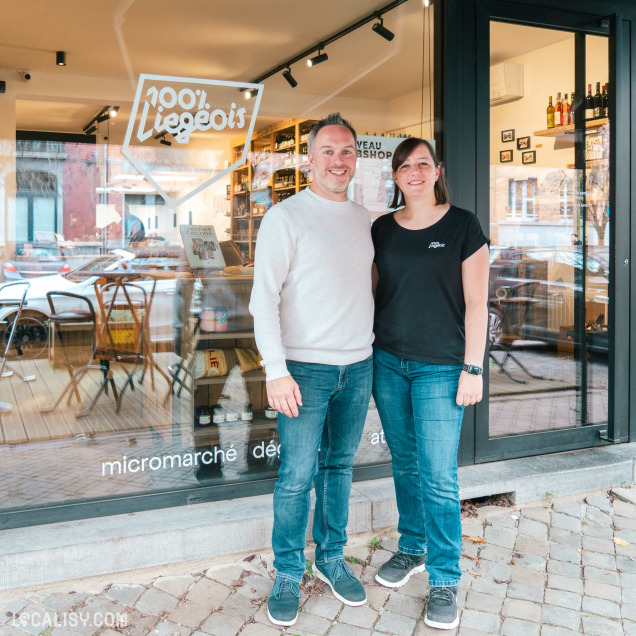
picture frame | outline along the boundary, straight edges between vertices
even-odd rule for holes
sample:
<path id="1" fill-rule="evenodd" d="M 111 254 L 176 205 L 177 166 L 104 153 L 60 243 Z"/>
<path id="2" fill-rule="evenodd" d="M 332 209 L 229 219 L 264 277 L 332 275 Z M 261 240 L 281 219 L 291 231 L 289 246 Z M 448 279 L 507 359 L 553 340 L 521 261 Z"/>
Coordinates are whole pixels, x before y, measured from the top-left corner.
<path id="1" fill-rule="evenodd" d="M 528 150 L 530 147 L 530 136 L 525 136 L 527 137 L 523 137 L 517 138 L 517 149 L 520 150 Z"/>
<path id="2" fill-rule="evenodd" d="M 536 163 L 536 151 L 527 151 L 522 153 L 522 163 L 523 165 Z"/>
<path id="3" fill-rule="evenodd" d="M 511 129 L 507 130 L 503 130 L 501 133 L 501 141 L 505 143 L 507 142 L 511 142 L 515 140 L 515 131 L 514 129 Z"/>
<path id="4" fill-rule="evenodd" d="M 513 160 L 513 153 L 512 149 L 508 150 L 504 150 L 500 151 L 500 163 L 505 163 L 514 161 Z"/>

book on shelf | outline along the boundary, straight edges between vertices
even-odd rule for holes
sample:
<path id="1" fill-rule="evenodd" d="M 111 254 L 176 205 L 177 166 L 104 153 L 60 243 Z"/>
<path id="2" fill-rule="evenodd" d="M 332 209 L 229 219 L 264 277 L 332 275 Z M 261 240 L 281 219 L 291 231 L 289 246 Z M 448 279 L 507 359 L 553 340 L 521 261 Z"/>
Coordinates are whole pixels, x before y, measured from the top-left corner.
<path id="1" fill-rule="evenodd" d="M 189 263 L 192 268 L 221 269 L 227 266 L 213 226 L 209 225 L 180 225 L 180 232 Z"/>

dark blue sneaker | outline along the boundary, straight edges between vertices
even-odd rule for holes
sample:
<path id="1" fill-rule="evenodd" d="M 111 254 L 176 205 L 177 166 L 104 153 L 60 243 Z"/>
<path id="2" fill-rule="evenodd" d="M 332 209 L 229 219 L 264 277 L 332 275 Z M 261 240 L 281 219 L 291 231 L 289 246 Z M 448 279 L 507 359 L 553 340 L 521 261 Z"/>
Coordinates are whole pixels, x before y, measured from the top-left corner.
<path id="1" fill-rule="evenodd" d="M 329 585 L 335 597 L 343 603 L 352 606 L 359 606 L 365 604 L 367 599 L 366 593 L 362 584 L 354 575 L 352 571 L 343 558 L 323 563 L 315 563 L 316 572 L 318 577 Z"/>
<path id="2" fill-rule="evenodd" d="M 296 623 L 298 615 L 300 595 L 299 584 L 283 575 L 276 577 L 272 591 L 268 599 L 268 616 L 270 621 L 274 624 L 280 626 L 290 626 Z"/>
<path id="3" fill-rule="evenodd" d="M 426 555 L 410 555 L 398 551 L 386 562 L 382 566 L 376 575 L 375 580 L 379 583 L 387 587 L 396 588 L 406 584 L 412 575 L 416 573 L 423 572 L 425 568 Z"/>
<path id="4" fill-rule="evenodd" d="M 456 598 L 457 594 L 457 586 L 451 587 L 431 587 L 429 597 L 428 605 L 424 621 L 427 626 L 439 629 L 454 629 L 459 623 Z"/>

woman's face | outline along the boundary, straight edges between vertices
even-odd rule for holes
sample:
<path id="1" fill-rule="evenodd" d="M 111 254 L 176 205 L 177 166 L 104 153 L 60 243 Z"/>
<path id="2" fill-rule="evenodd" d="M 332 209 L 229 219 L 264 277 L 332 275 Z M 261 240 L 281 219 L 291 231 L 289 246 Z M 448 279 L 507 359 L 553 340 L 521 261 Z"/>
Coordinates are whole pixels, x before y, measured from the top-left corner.
<path id="1" fill-rule="evenodd" d="M 393 172 L 393 176 L 394 180 L 406 199 L 411 198 L 420 198 L 434 195 L 434 187 L 440 172 L 440 168 L 436 167 L 428 147 L 423 144 L 419 144 L 408 157 L 405 162 L 398 167 L 397 171 Z"/>

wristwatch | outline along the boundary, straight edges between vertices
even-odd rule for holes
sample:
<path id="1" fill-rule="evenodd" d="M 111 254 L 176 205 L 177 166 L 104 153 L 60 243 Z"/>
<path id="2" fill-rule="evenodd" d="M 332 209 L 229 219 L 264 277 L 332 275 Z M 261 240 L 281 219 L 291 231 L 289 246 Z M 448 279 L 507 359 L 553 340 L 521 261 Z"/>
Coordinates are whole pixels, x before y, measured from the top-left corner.
<path id="1" fill-rule="evenodd" d="M 463 371 L 464 371 L 470 374 L 479 376 L 483 374 L 483 368 L 479 366 L 475 365 L 472 365 L 464 363 L 463 366 Z"/>

